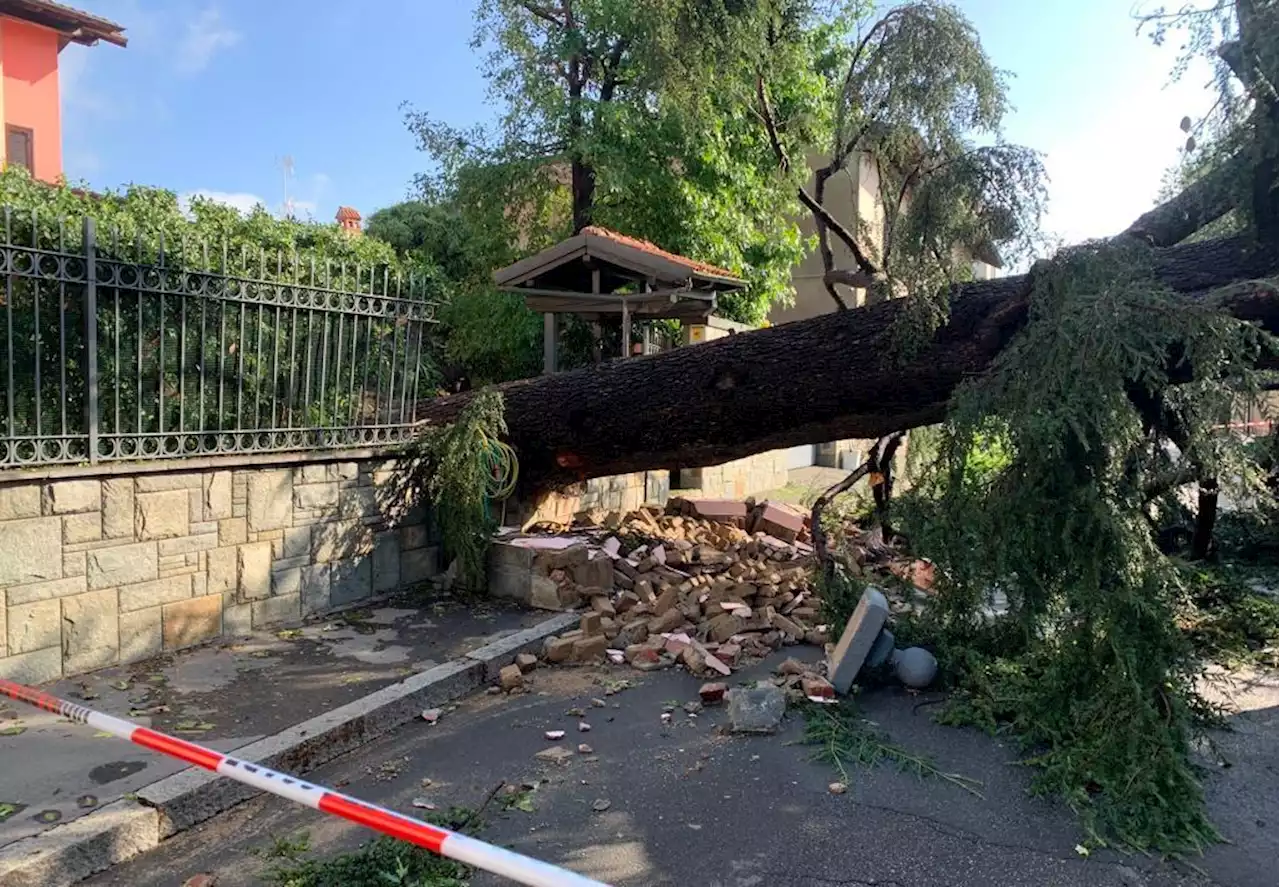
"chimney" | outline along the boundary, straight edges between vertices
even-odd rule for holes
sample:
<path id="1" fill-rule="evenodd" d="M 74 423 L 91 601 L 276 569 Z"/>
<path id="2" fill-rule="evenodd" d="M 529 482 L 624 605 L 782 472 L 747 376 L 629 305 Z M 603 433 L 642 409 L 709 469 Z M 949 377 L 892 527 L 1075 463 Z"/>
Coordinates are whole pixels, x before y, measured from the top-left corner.
<path id="1" fill-rule="evenodd" d="M 346 233 L 353 236 L 358 236 L 362 234 L 361 225 L 361 215 L 356 209 L 346 206 L 340 206 L 337 211 L 336 216 L 336 220 L 341 229 Z"/>

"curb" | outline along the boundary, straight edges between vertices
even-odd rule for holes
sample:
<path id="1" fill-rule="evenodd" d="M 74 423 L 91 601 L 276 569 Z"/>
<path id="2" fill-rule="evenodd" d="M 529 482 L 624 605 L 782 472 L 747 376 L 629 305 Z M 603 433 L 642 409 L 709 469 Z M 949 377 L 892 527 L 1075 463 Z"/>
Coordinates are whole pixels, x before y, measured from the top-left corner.
<path id="1" fill-rule="evenodd" d="M 261 793 L 203 769 L 190 768 L 147 785 L 136 793 L 136 800 L 120 799 L 78 819 L 0 849 L 0 882 L 7 887 L 66 887 L 152 849 L 165 840 Z M 454 660 L 423 671 L 352 702 L 233 751 L 238 759 L 301 775 L 416 718 L 422 709 L 459 699 L 487 683 L 520 652 L 537 651 L 544 639 L 579 623 L 578 613 L 562 613 L 520 632 L 495 640 Z"/>

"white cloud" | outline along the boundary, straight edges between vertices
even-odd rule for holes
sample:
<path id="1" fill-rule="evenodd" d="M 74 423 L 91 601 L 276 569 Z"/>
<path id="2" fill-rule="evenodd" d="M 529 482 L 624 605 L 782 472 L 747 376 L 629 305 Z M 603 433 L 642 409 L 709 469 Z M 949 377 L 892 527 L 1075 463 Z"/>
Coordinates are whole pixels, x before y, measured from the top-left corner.
<path id="1" fill-rule="evenodd" d="M 205 69 L 219 51 L 233 47 L 240 42 L 242 34 L 223 22 L 219 9 L 211 6 L 205 9 L 193 20 L 187 23 L 184 36 L 178 44 L 177 69 L 182 74 L 195 74 Z"/>
<path id="2" fill-rule="evenodd" d="M 237 210 L 243 214 L 249 214 L 257 205 L 268 206 L 267 200 L 258 195 L 247 192 L 227 192 L 204 189 L 197 189 L 179 195 L 179 205 L 184 212 L 188 211 L 194 198 L 204 199 L 227 205 Z"/>

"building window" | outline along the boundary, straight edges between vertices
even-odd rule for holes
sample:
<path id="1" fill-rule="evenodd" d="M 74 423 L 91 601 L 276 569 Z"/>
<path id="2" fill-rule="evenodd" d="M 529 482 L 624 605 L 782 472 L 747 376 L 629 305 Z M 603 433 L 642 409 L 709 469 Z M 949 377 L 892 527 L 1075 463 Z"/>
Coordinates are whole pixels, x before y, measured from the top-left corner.
<path id="1" fill-rule="evenodd" d="M 34 164 L 33 133 L 30 129 L 14 126 L 6 126 L 6 162 L 11 165 L 20 165 L 32 172 Z"/>

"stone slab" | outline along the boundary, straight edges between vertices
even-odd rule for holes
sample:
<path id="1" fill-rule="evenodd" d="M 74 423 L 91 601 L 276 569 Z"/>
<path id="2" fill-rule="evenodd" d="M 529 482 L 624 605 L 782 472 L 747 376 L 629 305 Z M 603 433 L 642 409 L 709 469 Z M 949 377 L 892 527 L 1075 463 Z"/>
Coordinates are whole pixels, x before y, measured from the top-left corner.
<path id="1" fill-rule="evenodd" d="M 283 528 L 289 525 L 292 514 L 293 500 L 292 470 L 286 469 L 256 470 L 247 476 L 247 514 L 249 531 L 254 532 Z"/>
<path id="2" fill-rule="evenodd" d="M 35 484 L 28 483 L 9 486 L 0 486 L 0 521 L 6 521 L 20 518 L 37 517 L 41 516 L 41 496 L 40 487 Z"/>
<path id="3" fill-rule="evenodd" d="M 193 645 L 219 636 L 222 631 L 222 596 L 217 593 L 166 605 L 162 608 L 162 632 L 164 649 L 173 650 Z"/>
<path id="4" fill-rule="evenodd" d="M 44 510 L 46 514 L 58 515 L 100 510 L 102 506 L 100 481 L 95 480 L 71 480 L 50 483 L 44 489 Z"/>
<path id="5" fill-rule="evenodd" d="M 0 529 L 0 587 L 30 583 L 61 578 L 63 557 L 61 519 L 56 517 L 7 520 Z"/>
<path id="6" fill-rule="evenodd" d="M 60 599 L 62 622 L 61 631 L 65 674 L 73 674 L 103 667 L 119 660 L 119 623 L 118 596 L 115 590 L 107 589 L 72 596 Z"/>
<path id="7" fill-rule="evenodd" d="M 131 584 L 158 578 L 158 554 L 155 542 L 143 542 L 93 550 L 88 553 L 88 583 L 91 590 Z"/>
<path id="8" fill-rule="evenodd" d="M 181 489 L 161 492 L 138 493 L 136 497 L 136 512 L 137 516 L 136 533 L 139 540 L 166 539 L 188 535 L 190 523 L 190 496 L 188 490 Z"/>
<path id="9" fill-rule="evenodd" d="M 889 615 L 889 606 L 884 594 L 877 588 L 868 586 L 864 591 L 839 640 L 830 657 L 828 672 L 831 682 L 839 694 L 847 694 L 862 667 Z"/>

